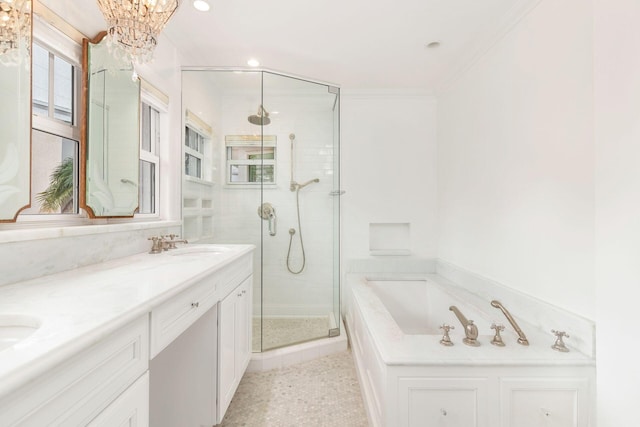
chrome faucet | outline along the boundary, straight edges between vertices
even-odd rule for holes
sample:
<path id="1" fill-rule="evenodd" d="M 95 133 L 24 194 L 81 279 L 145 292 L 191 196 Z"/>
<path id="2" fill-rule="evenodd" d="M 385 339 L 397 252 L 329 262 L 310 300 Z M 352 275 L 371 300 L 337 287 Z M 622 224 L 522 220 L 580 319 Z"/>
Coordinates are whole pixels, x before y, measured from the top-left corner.
<path id="1" fill-rule="evenodd" d="M 519 344 L 527 346 L 529 345 L 528 339 L 515 320 L 506 308 L 497 300 L 490 301 L 492 306 L 501 310 L 511 325 L 515 330 L 519 337 L 517 341 Z"/>
<path id="2" fill-rule="evenodd" d="M 477 341 L 478 334 L 478 330 L 477 326 L 473 322 L 473 320 L 468 320 L 460 311 L 456 306 L 450 306 L 449 310 L 454 312 L 454 313 L 463 326 L 465 333 L 465 337 L 462 342 L 468 345 L 476 347 L 481 344 Z"/>

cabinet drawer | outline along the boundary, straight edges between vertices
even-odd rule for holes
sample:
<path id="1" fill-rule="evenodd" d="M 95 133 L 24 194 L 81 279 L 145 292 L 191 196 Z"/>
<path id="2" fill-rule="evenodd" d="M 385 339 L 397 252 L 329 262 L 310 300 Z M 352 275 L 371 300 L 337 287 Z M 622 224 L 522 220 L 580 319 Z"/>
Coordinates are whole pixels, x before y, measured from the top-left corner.
<path id="1" fill-rule="evenodd" d="M 87 427 L 122 427 L 126 426 L 145 427 L 149 427 L 149 373 L 145 371 L 145 374 L 141 377 L 123 393 L 97 417 Z"/>
<path id="2" fill-rule="evenodd" d="M 252 253 L 242 255 L 240 259 L 236 260 L 229 265 L 225 267 L 219 272 L 220 294 L 220 300 L 222 300 L 242 282 L 253 273 L 253 262 Z"/>
<path id="3" fill-rule="evenodd" d="M 201 316 L 217 303 L 217 295 L 216 291 L 219 287 L 220 277 L 216 273 L 196 284 L 151 311 L 151 358 L 153 358 L 181 334 Z"/>
<path id="4" fill-rule="evenodd" d="M 400 378 L 398 382 L 400 426 L 426 426 L 424 425 L 459 427 L 488 427 L 487 405 L 488 401 L 488 381 L 483 378 Z M 425 420 L 429 420 L 430 424 L 425 424 Z"/>
<path id="5" fill-rule="evenodd" d="M 86 350 L 76 355 L 37 380 L 11 394 L 0 402 L 0 426 L 76 426 L 85 425 L 94 418 L 131 384 L 148 369 L 149 354 L 148 315 L 144 316 L 128 325 Z"/>
<path id="6" fill-rule="evenodd" d="M 539 426 L 560 427 L 587 427 L 589 423 L 588 390 L 588 380 L 584 378 L 509 378 L 501 380 L 501 425 L 505 427 L 535 427 Z"/>

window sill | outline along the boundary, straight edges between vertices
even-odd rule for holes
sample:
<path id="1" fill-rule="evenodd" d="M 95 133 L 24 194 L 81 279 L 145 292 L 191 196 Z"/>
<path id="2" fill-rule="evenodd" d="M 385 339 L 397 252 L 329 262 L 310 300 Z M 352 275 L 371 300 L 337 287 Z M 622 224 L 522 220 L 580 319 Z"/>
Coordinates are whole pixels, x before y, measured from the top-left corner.
<path id="1" fill-rule="evenodd" d="M 137 221 L 129 219 L 127 223 L 111 222 L 113 220 L 102 220 L 98 223 L 75 225 L 48 225 L 43 227 L 42 225 L 33 228 L 7 229 L 0 231 L 0 244 L 5 243 L 50 239 L 75 236 L 94 235 L 116 232 L 141 230 L 167 227 L 182 226 L 182 221 L 177 220 Z"/>
<path id="2" fill-rule="evenodd" d="M 209 186 L 214 186 L 215 184 L 214 182 L 195 177 L 190 176 L 186 175 L 183 175 L 183 179 L 186 181 L 198 184 Z"/>

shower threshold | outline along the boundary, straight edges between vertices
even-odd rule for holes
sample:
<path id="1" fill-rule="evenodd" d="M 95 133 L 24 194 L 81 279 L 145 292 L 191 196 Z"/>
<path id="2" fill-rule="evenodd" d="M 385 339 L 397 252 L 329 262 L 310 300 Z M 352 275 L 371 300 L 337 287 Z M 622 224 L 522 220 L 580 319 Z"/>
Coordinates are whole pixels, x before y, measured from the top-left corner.
<path id="1" fill-rule="evenodd" d="M 253 372 L 265 371 L 273 369 L 281 368 L 347 350 L 348 345 L 348 341 L 342 320 L 340 318 L 340 335 L 329 337 L 330 331 L 335 331 L 335 321 L 331 321 L 333 316 L 328 319 L 325 316 L 316 318 L 302 318 L 303 320 L 314 319 L 323 319 L 324 333 L 317 338 L 290 345 L 284 345 L 261 352 L 253 353 L 249 364 L 248 371 Z M 306 322 L 308 326 L 317 326 L 318 322 L 313 321 Z M 287 322 L 288 326 L 293 323 Z"/>

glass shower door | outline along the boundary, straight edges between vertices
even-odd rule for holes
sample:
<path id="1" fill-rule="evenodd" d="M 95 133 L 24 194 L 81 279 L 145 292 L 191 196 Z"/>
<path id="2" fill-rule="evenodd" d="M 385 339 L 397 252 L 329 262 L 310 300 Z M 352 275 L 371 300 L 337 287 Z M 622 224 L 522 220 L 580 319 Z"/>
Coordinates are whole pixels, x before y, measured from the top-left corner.
<path id="1" fill-rule="evenodd" d="M 274 208 L 277 219 L 277 231 L 269 230 L 267 221 L 263 221 L 262 241 L 262 351 L 339 334 L 339 277 L 338 255 L 335 244 L 339 239 L 338 213 L 339 198 L 332 195 L 338 179 L 336 130 L 338 115 L 338 94 L 330 86 L 266 72 L 263 76 L 262 104 L 271 117 L 270 124 L 261 126 L 263 137 L 276 137 L 274 182 L 263 181 L 262 198 Z M 265 156 L 263 162 L 266 167 L 269 158 Z"/>

